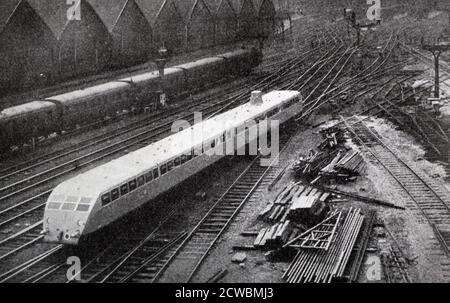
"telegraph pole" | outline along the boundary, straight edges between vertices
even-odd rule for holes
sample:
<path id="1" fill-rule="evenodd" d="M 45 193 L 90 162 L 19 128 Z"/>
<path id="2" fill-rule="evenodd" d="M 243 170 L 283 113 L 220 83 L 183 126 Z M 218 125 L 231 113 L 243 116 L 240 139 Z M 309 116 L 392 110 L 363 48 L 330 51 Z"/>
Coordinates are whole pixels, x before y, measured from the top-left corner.
<path id="1" fill-rule="evenodd" d="M 166 106 L 166 94 L 164 88 L 165 66 L 168 62 L 170 60 L 170 56 L 169 52 L 164 45 L 158 50 L 158 57 L 155 61 L 156 65 L 157 65 L 159 74 L 158 89 L 157 96 L 158 94 L 158 100 L 157 107 L 160 106 L 163 108 Z"/>
<path id="2" fill-rule="evenodd" d="M 424 39 L 423 37 L 421 41 L 422 45 L 422 48 L 427 51 L 431 52 L 434 58 L 435 68 L 435 82 L 434 97 L 437 99 L 441 98 L 440 97 L 440 73 L 439 75 L 440 69 L 440 57 L 443 52 L 448 51 L 450 50 L 450 44 L 443 44 L 438 40 L 437 44 L 426 44 L 424 43 Z"/>

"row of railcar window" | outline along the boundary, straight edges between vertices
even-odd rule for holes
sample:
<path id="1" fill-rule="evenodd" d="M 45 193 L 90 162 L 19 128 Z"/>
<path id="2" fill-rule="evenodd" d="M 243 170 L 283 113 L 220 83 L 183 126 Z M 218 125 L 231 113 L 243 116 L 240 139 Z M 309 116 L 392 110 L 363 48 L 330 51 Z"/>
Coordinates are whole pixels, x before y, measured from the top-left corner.
<path id="1" fill-rule="evenodd" d="M 153 181 L 164 175 L 168 172 L 181 165 L 191 160 L 197 156 L 193 149 L 190 154 L 185 154 L 173 160 L 171 160 L 161 165 L 157 168 L 155 168 L 136 178 L 107 193 L 103 194 L 101 198 L 102 206 L 106 206 L 124 196 L 132 192 L 145 184 Z"/>
<path id="2" fill-rule="evenodd" d="M 47 204 L 47 209 L 52 210 L 59 210 L 59 209 L 67 211 L 74 211 L 85 212 L 89 211 L 91 204 L 93 200 L 92 198 L 82 197 L 81 198 L 73 196 L 68 196 L 66 197 L 63 195 L 52 196 L 52 201 Z"/>
<path id="3" fill-rule="evenodd" d="M 211 140 L 211 144 L 208 146 L 203 145 L 192 148 L 191 154 L 184 154 L 159 166 L 158 168 L 155 168 L 137 178 L 130 181 L 113 190 L 102 195 L 101 199 L 102 203 L 102 206 L 106 206 L 124 196 L 132 192 L 147 183 L 151 182 L 164 175 L 175 168 L 191 160 L 199 155 L 198 150 L 202 154 L 215 147 L 217 144 L 222 143 L 226 144 L 226 137 L 230 138 L 232 133 L 228 131 L 216 138 Z M 291 105 L 298 100 L 294 99 L 284 105 L 276 107 L 268 112 L 264 117 L 271 117 L 286 107 Z M 235 137 L 236 139 L 236 132 Z"/>

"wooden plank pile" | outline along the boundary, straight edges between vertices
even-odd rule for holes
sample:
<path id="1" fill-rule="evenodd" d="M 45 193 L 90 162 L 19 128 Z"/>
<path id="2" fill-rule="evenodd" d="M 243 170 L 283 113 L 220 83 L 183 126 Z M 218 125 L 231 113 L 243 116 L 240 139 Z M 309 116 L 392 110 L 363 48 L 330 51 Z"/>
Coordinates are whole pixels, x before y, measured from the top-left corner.
<path id="1" fill-rule="evenodd" d="M 326 206 L 325 202 L 330 198 L 331 194 L 313 187 L 300 184 L 300 183 L 293 184 L 291 183 L 284 188 L 270 204 L 259 214 L 259 218 L 267 222 L 274 223 L 276 222 L 290 220 L 299 223 L 304 223 L 321 217 Z"/>
<path id="2" fill-rule="evenodd" d="M 331 197 L 330 193 L 318 189 L 311 186 L 302 185 L 301 183 L 290 183 L 280 191 L 273 201 L 269 203 L 265 209 L 259 214 L 259 218 L 274 225 L 262 229 L 259 233 L 254 242 L 254 248 L 274 248 L 279 247 L 299 236 L 306 229 L 303 224 L 315 223 L 322 218 L 326 208 L 325 202 Z"/>
<path id="3" fill-rule="evenodd" d="M 298 248 L 298 253 L 283 276 L 284 280 L 290 283 L 329 283 L 335 280 L 344 278 L 344 272 L 347 266 L 351 254 L 353 250 L 364 220 L 364 216 L 359 209 L 350 208 L 344 215 L 342 219 L 338 225 L 335 232 L 335 237 L 329 246 L 328 250 L 322 249 Z"/>
<path id="4" fill-rule="evenodd" d="M 264 228 L 260 231 L 254 242 L 254 247 L 259 249 L 274 248 L 280 247 L 282 246 L 296 237 L 303 232 L 301 228 L 289 220 L 287 220 L 276 224 L 270 227 Z"/>
<path id="5" fill-rule="evenodd" d="M 344 154 L 339 152 L 335 157 L 328 165 L 321 169 L 319 174 L 322 178 L 343 180 L 344 181 L 355 181 L 356 177 L 360 175 L 364 164 L 364 160 L 360 153 L 356 151 L 351 150 Z"/>

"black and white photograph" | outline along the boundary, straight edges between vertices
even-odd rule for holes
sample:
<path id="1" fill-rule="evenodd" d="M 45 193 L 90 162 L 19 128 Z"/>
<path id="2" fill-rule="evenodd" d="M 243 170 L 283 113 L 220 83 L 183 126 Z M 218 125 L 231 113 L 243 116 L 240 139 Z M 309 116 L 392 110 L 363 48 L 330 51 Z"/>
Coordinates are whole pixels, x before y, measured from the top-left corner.
<path id="1" fill-rule="evenodd" d="M 168 301 L 256 300 L 262 302 L 279 297 L 285 288 L 299 293 L 299 284 L 412 284 L 450 283 L 450 0 L 0 0 L 0 284 L 141 284 L 170 285 Z"/>

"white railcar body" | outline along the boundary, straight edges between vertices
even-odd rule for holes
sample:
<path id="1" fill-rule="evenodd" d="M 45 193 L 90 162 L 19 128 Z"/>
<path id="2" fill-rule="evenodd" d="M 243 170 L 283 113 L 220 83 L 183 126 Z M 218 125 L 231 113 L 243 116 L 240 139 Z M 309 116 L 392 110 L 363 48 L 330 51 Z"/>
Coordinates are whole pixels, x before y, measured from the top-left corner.
<path id="1" fill-rule="evenodd" d="M 282 124 L 300 112 L 303 106 L 300 93 L 295 91 L 274 91 L 263 96 L 263 102 L 257 105 L 248 103 L 183 130 L 157 142 L 65 181 L 54 189 L 48 200 L 44 217 L 45 241 L 76 245 L 81 237 L 97 231 L 136 209 L 189 178 L 224 157 L 226 153 L 213 152 L 221 147 L 224 152 L 227 146 L 233 145 L 233 150 L 241 147 L 238 139 L 240 127 L 245 126 L 247 121 L 277 120 Z M 244 140 L 243 145 L 253 143 Z M 244 129 L 244 135 L 249 129 Z"/>

